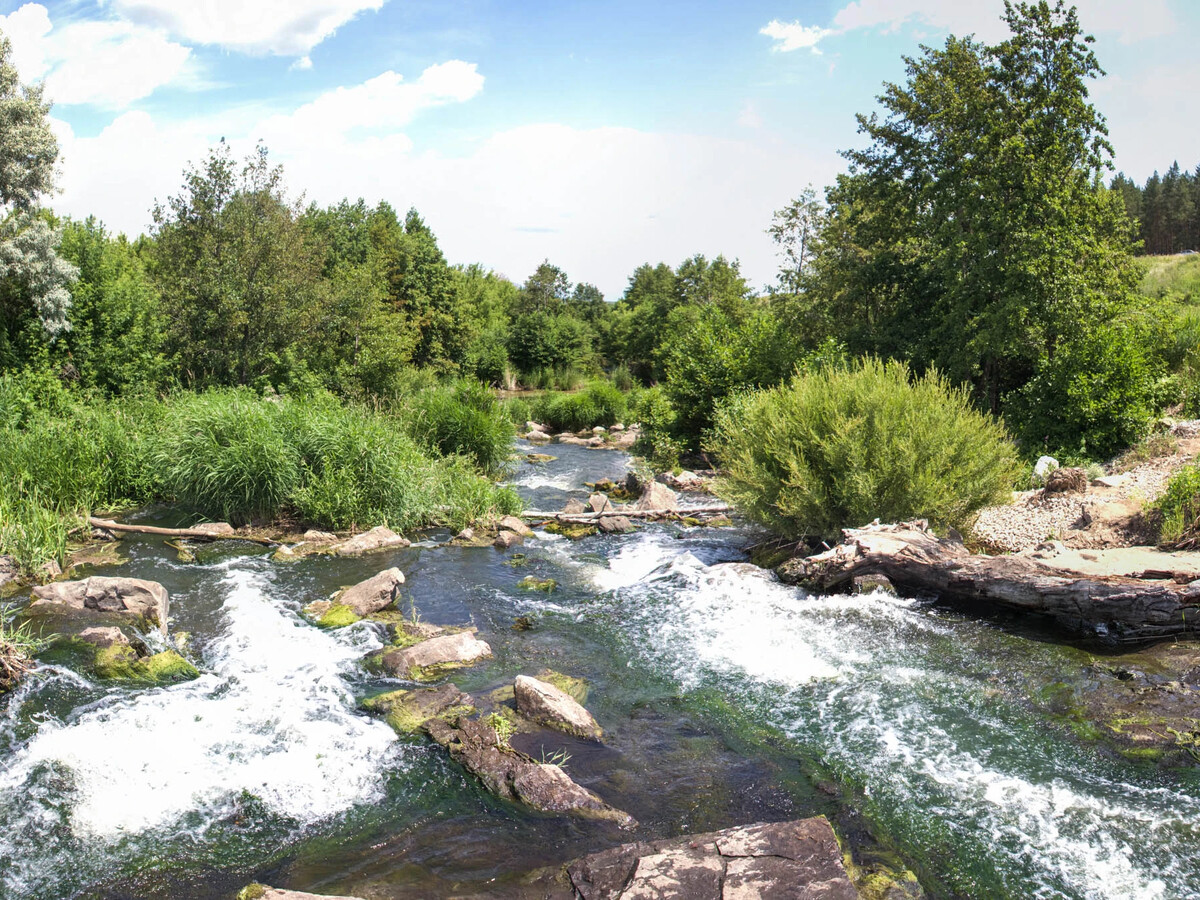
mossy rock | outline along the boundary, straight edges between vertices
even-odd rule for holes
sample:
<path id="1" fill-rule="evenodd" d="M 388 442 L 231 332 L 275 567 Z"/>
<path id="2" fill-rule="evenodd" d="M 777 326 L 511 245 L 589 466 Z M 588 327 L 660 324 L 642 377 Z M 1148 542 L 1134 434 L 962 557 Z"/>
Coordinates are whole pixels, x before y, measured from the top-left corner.
<path id="1" fill-rule="evenodd" d="M 578 540 L 596 534 L 598 529 L 594 526 L 581 523 L 552 522 L 543 527 L 546 532 L 559 535 L 572 540 Z"/>
<path id="2" fill-rule="evenodd" d="M 345 627 L 360 621 L 361 617 L 348 605 L 331 603 L 330 601 L 315 601 L 304 608 L 305 614 L 318 626 L 324 628 L 336 628 Z"/>
<path id="3" fill-rule="evenodd" d="M 531 464 L 544 464 L 555 460 L 558 458 L 552 455 L 540 453 L 531 453 L 526 454 L 525 459 Z"/>
<path id="4" fill-rule="evenodd" d="M 527 565 L 528 561 L 527 555 L 523 553 L 513 553 L 508 559 L 504 561 L 504 565 L 515 568 Z"/>
<path id="5" fill-rule="evenodd" d="M 522 589 L 550 593 L 557 589 L 558 585 L 556 579 L 540 579 L 530 575 L 522 579 L 518 584 Z"/>
<path id="6" fill-rule="evenodd" d="M 733 520 L 727 516 L 719 516 L 707 520 L 707 526 L 709 527 L 724 528 L 733 527 L 735 524 Z"/>
<path id="7" fill-rule="evenodd" d="M 589 694 L 589 685 L 585 678 L 569 676 L 551 669 L 543 669 L 535 676 L 540 680 L 557 687 L 581 705 L 585 705 Z"/>
<path id="8" fill-rule="evenodd" d="M 116 644 L 96 651 L 92 667 L 98 677 L 113 680 L 123 680 L 159 684 L 174 683 L 199 678 L 199 671 L 175 650 L 167 650 L 145 657 L 139 657 L 133 647 L 126 644 Z"/>
<path id="9" fill-rule="evenodd" d="M 451 686 L 438 689 L 398 690 L 365 699 L 361 705 L 366 711 L 383 716 L 386 722 L 400 734 L 412 734 L 418 732 L 424 724 L 434 718 L 452 721 L 461 716 L 473 715 L 477 710 L 471 703 L 457 700 L 470 701 L 469 695 L 463 694 Z M 455 701 L 448 705 L 445 700 L 451 696 Z"/>
<path id="10" fill-rule="evenodd" d="M 237 895 L 236 900 L 259 900 L 266 896 L 267 887 L 258 883 L 252 883 L 241 890 Z"/>

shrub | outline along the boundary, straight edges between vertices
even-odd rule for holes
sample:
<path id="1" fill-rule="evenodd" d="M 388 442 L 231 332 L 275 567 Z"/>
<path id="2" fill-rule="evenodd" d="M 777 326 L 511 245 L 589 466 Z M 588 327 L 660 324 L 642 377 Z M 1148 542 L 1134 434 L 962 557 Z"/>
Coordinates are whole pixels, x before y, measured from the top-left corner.
<path id="1" fill-rule="evenodd" d="M 712 444 L 727 472 L 719 491 L 756 520 L 788 538 L 837 538 L 842 528 L 864 525 L 877 517 L 889 522 L 924 516 L 939 526 L 966 527 L 980 507 L 1006 499 L 1017 471 L 1015 449 L 1000 425 L 971 406 L 965 389 L 952 387 L 943 376 L 932 372 L 914 380 L 903 363 L 866 359 L 850 367 L 828 367 L 796 375 L 788 385 L 736 396 L 719 410 Z"/>
<path id="2" fill-rule="evenodd" d="M 1034 377 L 1008 399 L 1006 416 L 1029 451 L 1076 455 L 1087 458 L 1108 458 L 1136 443 L 1146 432 L 1155 410 L 1158 379 L 1146 352 L 1140 330 L 1128 324 L 1114 324 L 1079 336 L 1061 345 L 1053 358 L 1042 360 Z"/>
<path id="3" fill-rule="evenodd" d="M 685 448 L 681 442 L 672 436 L 675 422 L 675 411 L 662 386 L 657 385 L 633 393 L 630 398 L 629 409 L 630 418 L 641 425 L 639 436 L 633 448 L 634 453 L 647 459 L 657 471 L 670 470 L 678 467 L 680 455 Z"/>
<path id="4" fill-rule="evenodd" d="M 1171 478 L 1165 490 L 1151 508 L 1160 520 L 1160 544 L 1171 549 L 1194 549 L 1200 545 L 1200 466 L 1193 464 L 1179 469 Z"/>
<path id="5" fill-rule="evenodd" d="M 461 454 L 473 460 L 482 472 L 492 475 L 503 471 L 512 453 L 513 425 L 488 387 L 474 379 L 463 379 L 451 388 L 443 387 L 426 391 L 416 398 L 409 423 L 409 433 L 423 443 L 445 454 Z"/>
<path id="6" fill-rule="evenodd" d="M 606 427 L 624 419 L 627 409 L 626 397 L 613 385 L 602 381 L 594 381 L 583 390 L 573 394 L 545 394 L 535 404 L 532 411 L 534 419 L 557 430 L 575 431 L 600 425 Z"/>

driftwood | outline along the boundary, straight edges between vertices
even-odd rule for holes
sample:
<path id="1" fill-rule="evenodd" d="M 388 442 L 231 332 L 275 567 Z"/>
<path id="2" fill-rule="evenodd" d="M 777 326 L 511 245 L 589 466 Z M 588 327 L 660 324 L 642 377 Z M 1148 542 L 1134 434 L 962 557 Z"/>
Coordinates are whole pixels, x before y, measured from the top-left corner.
<path id="1" fill-rule="evenodd" d="M 695 518 L 728 514 L 731 508 L 727 505 L 716 505 L 672 510 L 666 509 L 636 509 L 629 505 L 612 506 L 601 512 L 572 513 L 545 511 L 527 511 L 522 514 L 522 518 L 533 521 L 551 520 L 570 523 L 594 523 L 603 518 L 619 516 L 630 518 L 671 518 L 676 519 Z"/>
<path id="2" fill-rule="evenodd" d="M 1174 580 L 1154 582 L 1131 577 L 1090 576 L 1052 568 L 1027 557 L 974 555 L 959 541 L 935 537 L 922 522 L 892 526 L 872 526 L 844 531 L 845 541 L 824 553 L 787 561 L 778 569 L 781 579 L 824 593 L 846 588 L 859 576 L 884 576 L 904 595 L 934 595 L 942 600 L 992 612 L 1011 612 L 1046 616 L 1074 636 L 1108 644 L 1132 644 L 1196 634 L 1200 629 L 1200 579 L 1183 585 Z"/>
<path id="3" fill-rule="evenodd" d="M 223 534 L 203 529 L 171 528 L 125 524 L 90 516 L 88 522 L 91 526 L 109 531 L 146 534 L 178 538 L 186 538 L 207 541 L 222 540 L 242 540 L 272 546 L 279 542 L 263 538 L 234 533 Z"/>

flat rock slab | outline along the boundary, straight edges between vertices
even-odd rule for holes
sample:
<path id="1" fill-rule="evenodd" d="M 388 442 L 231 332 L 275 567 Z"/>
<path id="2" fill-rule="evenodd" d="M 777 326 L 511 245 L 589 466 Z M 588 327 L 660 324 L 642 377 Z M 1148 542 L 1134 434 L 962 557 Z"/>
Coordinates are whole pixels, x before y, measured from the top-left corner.
<path id="1" fill-rule="evenodd" d="M 844 868 L 841 851 L 828 821 L 823 816 L 789 822 L 753 825 L 719 832 L 646 843 L 630 844 L 589 856 L 566 867 L 573 887 L 583 900 L 783 900 L 858 900 L 859 896 Z"/>
<path id="2" fill-rule="evenodd" d="M 477 638 L 472 629 L 463 632 L 440 635 L 405 648 L 385 652 L 381 661 L 385 669 L 396 677 L 426 680 L 436 676 L 441 670 L 466 666 L 492 655 L 491 647 L 485 642 Z"/>
<path id="3" fill-rule="evenodd" d="M 416 732 L 430 720 L 444 715 L 452 710 L 464 713 L 474 709 L 473 698 L 450 683 L 436 687 L 396 691 L 370 698 L 363 702 L 363 707 L 371 712 L 384 715 L 387 722 L 398 732 L 407 733 Z"/>
<path id="4" fill-rule="evenodd" d="M 563 690 L 549 683 L 527 676 L 516 676 L 514 683 L 514 694 L 518 711 L 529 719 L 579 737 L 597 741 L 601 740 L 602 732 L 594 717 L 579 703 Z"/>
<path id="5" fill-rule="evenodd" d="M 597 795 L 576 783 L 559 766 L 537 762 L 515 751 L 501 742 L 494 728 L 481 721 L 460 716 L 447 721 L 436 717 L 423 726 L 433 739 L 448 750 L 452 758 L 477 777 L 490 792 L 504 799 L 520 803 L 544 812 L 569 814 L 615 822 L 622 827 L 636 827 L 636 821 L 626 813 L 611 806 Z"/>
<path id="6" fill-rule="evenodd" d="M 379 550 L 408 547 L 412 543 L 407 539 L 398 535 L 384 526 L 378 526 L 366 532 L 350 538 L 338 545 L 333 551 L 339 556 L 351 556 Z"/>
<path id="7" fill-rule="evenodd" d="M 348 606 L 360 618 L 382 610 L 393 603 L 406 579 L 398 567 L 393 567 L 342 591 L 334 600 L 333 603 Z"/>
<path id="8" fill-rule="evenodd" d="M 338 895 L 322 895 L 274 888 L 268 886 L 255 884 L 244 889 L 238 896 L 238 900 L 361 900 L 361 898 Z"/>
<path id="9" fill-rule="evenodd" d="M 497 524 L 500 531 L 506 531 L 513 532 L 523 537 L 528 537 L 532 535 L 533 531 L 523 520 L 516 516 L 509 515 L 501 518 Z"/>
<path id="10" fill-rule="evenodd" d="M 33 588 L 35 599 L 31 606 L 59 605 L 74 609 L 100 612 L 127 613 L 143 617 L 156 623 L 162 632 L 166 634 L 169 600 L 167 592 L 160 583 L 140 579 L 93 576 L 83 580 L 58 582 Z"/>

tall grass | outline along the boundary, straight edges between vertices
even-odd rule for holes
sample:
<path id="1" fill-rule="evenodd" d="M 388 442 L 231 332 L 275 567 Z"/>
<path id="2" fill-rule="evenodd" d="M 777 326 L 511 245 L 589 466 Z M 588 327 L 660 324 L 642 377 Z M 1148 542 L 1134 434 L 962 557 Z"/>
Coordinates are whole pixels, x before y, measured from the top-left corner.
<path id="1" fill-rule="evenodd" d="M 12 555 L 29 575 L 50 559 L 63 563 L 70 531 L 93 511 L 160 501 L 181 503 L 203 516 L 239 524 L 269 520 L 283 513 L 295 514 L 315 525 L 339 530 L 385 524 L 400 530 L 443 524 L 460 527 L 476 519 L 519 511 L 519 501 L 511 490 L 497 486 L 481 473 L 497 471 L 510 451 L 512 426 L 494 400 L 471 387 L 450 395 L 453 405 L 439 401 L 393 413 L 341 402 L 328 394 L 264 399 L 247 390 L 184 394 L 163 400 L 111 400 L 67 394 L 42 411 L 36 402 L 27 402 L 34 389 L 0 376 L 0 554 Z M 463 408 L 468 426 L 454 431 Z M 414 440 L 412 432 L 427 433 L 427 441 Z"/>
<path id="2" fill-rule="evenodd" d="M 1179 469 L 1170 479 L 1164 492 L 1154 503 L 1151 508 L 1160 525 L 1160 545 L 1166 548 L 1180 550 L 1196 549 L 1200 544 L 1200 466 L 1193 464 Z"/>
<path id="3" fill-rule="evenodd" d="M 967 527 L 978 508 L 1006 499 L 1016 476 L 1016 451 L 1001 425 L 972 407 L 965 389 L 954 387 L 935 372 L 914 379 L 904 365 L 868 359 L 849 367 L 835 367 L 795 376 L 786 386 L 738 396 L 718 413 L 714 447 L 728 473 L 719 490 L 752 517 L 787 538 L 838 538 L 841 529 L 865 525 L 876 518 L 894 522 L 921 516 L 943 526 Z"/>
<path id="4" fill-rule="evenodd" d="M 513 425 L 490 389 L 479 381 L 464 379 L 453 385 L 425 391 L 414 399 L 408 431 L 419 441 L 445 455 L 461 454 L 470 457 L 485 474 L 498 474 L 504 471 L 512 454 Z"/>

